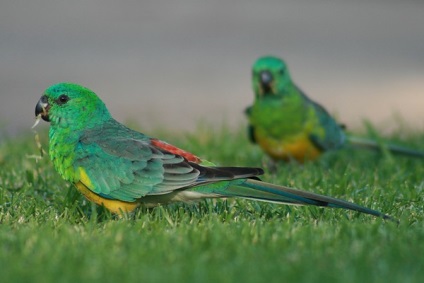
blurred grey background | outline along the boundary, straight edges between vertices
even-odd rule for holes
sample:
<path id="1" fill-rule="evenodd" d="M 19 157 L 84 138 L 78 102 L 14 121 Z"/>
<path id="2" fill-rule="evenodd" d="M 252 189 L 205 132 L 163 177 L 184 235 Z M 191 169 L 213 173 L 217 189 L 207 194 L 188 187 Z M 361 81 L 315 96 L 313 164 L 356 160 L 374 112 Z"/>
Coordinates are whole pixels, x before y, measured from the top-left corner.
<path id="1" fill-rule="evenodd" d="M 79 0 L 67 1 L 41 0 L 24 1 L 0 0 L 0 127 L 10 133 L 29 132 L 34 120 L 34 107 L 45 88 L 52 84 L 63 81 L 77 82 L 94 90 L 105 102 L 112 114 L 120 121 L 136 120 L 145 131 L 159 126 L 165 129 L 191 131 L 200 120 L 219 125 L 224 122 L 236 127 L 245 122 L 243 111 L 253 100 L 250 84 L 251 65 L 259 56 L 273 54 L 284 58 L 289 65 L 293 79 L 309 96 L 322 104 L 342 122 L 353 128 L 361 126 L 364 118 L 386 129 L 399 116 L 414 129 L 424 130 L 424 1 L 413 0 L 393 1 L 362 0 L 346 1 L 325 0 L 197 1 L 143 1 Z"/>

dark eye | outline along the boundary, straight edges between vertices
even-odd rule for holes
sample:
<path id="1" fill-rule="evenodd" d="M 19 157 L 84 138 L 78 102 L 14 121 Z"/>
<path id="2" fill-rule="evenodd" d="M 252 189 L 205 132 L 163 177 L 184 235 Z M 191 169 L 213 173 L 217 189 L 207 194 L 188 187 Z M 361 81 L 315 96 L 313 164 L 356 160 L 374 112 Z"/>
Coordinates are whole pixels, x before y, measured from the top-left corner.
<path id="1" fill-rule="evenodd" d="M 70 98 L 67 95 L 63 94 L 62 95 L 61 94 L 57 100 L 56 99 L 57 104 L 61 105 L 64 104 L 69 101 Z"/>
<path id="2" fill-rule="evenodd" d="M 279 72 L 280 75 L 283 75 L 284 73 L 284 69 L 280 69 Z"/>

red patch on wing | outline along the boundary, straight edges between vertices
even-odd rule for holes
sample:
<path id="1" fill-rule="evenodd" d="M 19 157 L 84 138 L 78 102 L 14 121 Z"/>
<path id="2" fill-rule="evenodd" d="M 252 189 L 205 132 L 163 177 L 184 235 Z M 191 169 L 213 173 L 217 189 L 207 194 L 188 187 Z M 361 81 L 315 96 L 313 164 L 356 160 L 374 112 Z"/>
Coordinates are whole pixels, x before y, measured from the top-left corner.
<path id="1" fill-rule="evenodd" d="M 195 163 L 199 164 L 201 163 L 201 159 L 193 154 L 189 152 L 183 150 L 165 142 L 157 139 L 151 139 L 151 144 L 155 146 L 165 150 L 171 153 L 182 156 L 183 157 L 189 161 Z"/>

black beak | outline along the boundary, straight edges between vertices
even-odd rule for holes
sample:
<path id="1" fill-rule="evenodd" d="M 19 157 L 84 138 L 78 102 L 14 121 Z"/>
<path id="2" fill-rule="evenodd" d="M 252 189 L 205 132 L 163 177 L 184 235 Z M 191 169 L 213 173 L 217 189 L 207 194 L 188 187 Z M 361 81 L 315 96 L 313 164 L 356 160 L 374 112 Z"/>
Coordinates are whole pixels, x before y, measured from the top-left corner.
<path id="1" fill-rule="evenodd" d="M 261 86 L 263 90 L 265 93 L 270 92 L 271 92 L 271 86 L 273 79 L 273 78 L 272 74 L 268 71 L 262 71 L 260 74 L 260 80 Z"/>
<path id="2" fill-rule="evenodd" d="M 37 117 L 40 115 L 43 120 L 49 122 L 48 111 L 49 107 L 48 100 L 47 96 L 43 95 L 40 99 L 36 105 L 35 110 L 35 116 Z"/>

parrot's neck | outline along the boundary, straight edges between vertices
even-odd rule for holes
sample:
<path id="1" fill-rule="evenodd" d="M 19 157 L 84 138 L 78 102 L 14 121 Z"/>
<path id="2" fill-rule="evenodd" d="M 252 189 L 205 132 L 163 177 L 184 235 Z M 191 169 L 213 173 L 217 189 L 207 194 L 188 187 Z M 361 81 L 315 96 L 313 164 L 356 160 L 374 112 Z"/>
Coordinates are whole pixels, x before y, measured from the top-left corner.
<path id="1" fill-rule="evenodd" d="M 75 158 L 75 154 L 79 139 L 81 135 L 79 131 L 73 131 L 68 128 L 60 128 L 52 126 L 51 125 L 49 133 L 49 155 L 53 163 L 55 168 L 64 179 L 72 182 L 75 178 L 75 174 L 73 165 Z"/>
<path id="2" fill-rule="evenodd" d="M 251 112 L 250 123 L 254 126 L 256 130 L 272 137 L 279 139 L 287 135 L 291 135 L 302 129 L 305 121 L 305 111 L 301 108 L 303 107 L 301 97 L 290 95 L 282 97 L 265 97 L 256 101 L 253 106 Z"/>

